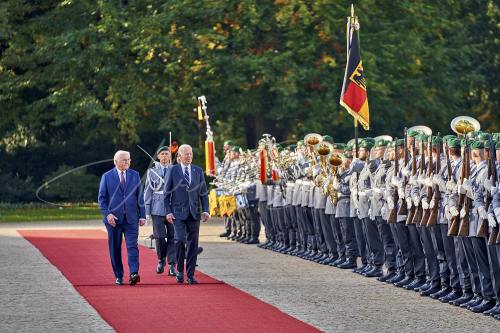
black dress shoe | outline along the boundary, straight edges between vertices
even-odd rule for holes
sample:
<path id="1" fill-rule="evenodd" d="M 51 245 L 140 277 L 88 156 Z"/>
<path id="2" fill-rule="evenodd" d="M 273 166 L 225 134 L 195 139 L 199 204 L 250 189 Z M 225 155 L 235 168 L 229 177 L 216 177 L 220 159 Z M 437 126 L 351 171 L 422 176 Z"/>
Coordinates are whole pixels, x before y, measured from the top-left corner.
<path id="1" fill-rule="evenodd" d="M 408 285 L 402 287 L 408 290 L 415 290 L 415 288 L 418 288 L 425 284 L 425 279 L 421 278 L 416 278 Z"/>
<path id="2" fill-rule="evenodd" d="M 414 291 L 418 292 L 422 292 L 427 290 L 431 288 L 432 288 L 432 284 L 431 283 L 426 281 L 423 285 L 419 287 L 415 287 L 414 290 Z"/>
<path id="3" fill-rule="evenodd" d="M 429 295 L 430 298 L 434 299 L 438 299 L 442 297 L 447 295 L 452 292 L 452 289 L 449 287 L 443 287 L 437 292 Z"/>
<path id="4" fill-rule="evenodd" d="M 459 299 L 463 294 L 461 290 L 453 290 L 448 294 L 439 298 L 439 302 L 440 301 L 444 303 L 450 303 L 455 301 Z"/>
<path id="5" fill-rule="evenodd" d="M 176 264 L 169 264 L 168 276 L 177 276 L 177 271 L 175 265 Z"/>
<path id="6" fill-rule="evenodd" d="M 387 274 L 377 277 L 377 280 L 381 282 L 385 282 L 390 279 L 391 279 L 396 276 L 396 273 L 392 271 L 388 271 Z"/>
<path id="7" fill-rule="evenodd" d="M 473 294 L 470 292 L 465 292 L 461 297 L 453 301 L 449 301 L 448 303 L 456 306 L 459 306 L 468 302 L 472 299 L 474 298 L 474 294 Z"/>
<path id="8" fill-rule="evenodd" d="M 199 283 L 193 276 L 192 278 L 188 278 L 187 280 L 187 284 L 190 285 L 199 284 Z"/>
<path id="9" fill-rule="evenodd" d="M 406 277 L 402 280 L 398 282 L 396 282 L 393 284 L 397 287 L 403 287 L 408 285 L 412 283 L 414 279 L 412 276 L 404 276 Z"/>
<path id="10" fill-rule="evenodd" d="M 246 243 L 249 244 L 259 244 L 259 240 L 257 239 L 251 239 Z"/>
<path id="11" fill-rule="evenodd" d="M 500 320 L 500 314 L 493 316 L 495 319 Z"/>
<path id="12" fill-rule="evenodd" d="M 368 269 L 372 269 L 370 268 L 372 267 L 366 264 L 362 264 L 362 266 L 354 268 L 352 271 L 354 273 L 358 273 L 358 274 Z"/>
<path id="13" fill-rule="evenodd" d="M 406 278 L 405 274 L 403 274 L 397 273 L 395 276 L 385 281 L 386 283 L 393 284 L 398 283 L 404 279 Z"/>
<path id="14" fill-rule="evenodd" d="M 164 272 L 165 262 L 164 260 L 159 260 L 158 263 L 156 270 L 156 273 L 159 274 L 163 273 Z"/>
<path id="15" fill-rule="evenodd" d="M 179 283 L 183 283 L 184 281 L 184 277 L 183 273 L 178 272 L 176 276 L 176 282 Z"/>
<path id="16" fill-rule="evenodd" d="M 483 312 L 483 314 L 491 316 L 496 316 L 494 315 L 500 314 L 500 303 L 498 300 L 496 304 L 492 309 L 491 309 L 487 311 Z"/>
<path id="17" fill-rule="evenodd" d="M 129 284 L 131 286 L 132 286 L 140 282 L 140 277 L 138 273 L 133 273 L 130 275 Z"/>
<path id="18" fill-rule="evenodd" d="M 199 246 L 197 250 L 197 255 L 200 255 L 203 251 L 204 250 L 203 247 Z"/>
<path id="19" fill-rule="evenodd" d="M 437 293 L 441 290 L 439 286 L 435 286 L 420 292 L 420 295 L 423 296 L 427 297 L 433 294 Z"/>
<path id="20" fill-rule="evenodd" d="M 123 285 L 123 279 L 121 278 L 116 278 L 115 281 L 115 285 Z"/>
<path id="21" fill-rule="evenodd" d="M 345 269 L 352 269 L 356 267 L 357 267 L 357 265 L 355 261 L 350 259 L 347 259 L 345 262 L 337 266 L 338 268 Z"/>
<path id="22" fill-rule="evenodd" d="M 228 237 L 229 236 L 229 232 L 227 231 L 224 232 L 220 234 L 219 233 L 219 237 L 223 238 L 224 237 Z"/>
<path id="23" fill-rule="evenodd" d="M 363 273 L 363 277 L 364 276 L 368 278 L 378 277 L 377 278 L 384 276 L 383 275 L 383 271 L 381 267 L 377 268 L 376 266 L 375 268 L 365 273 Z"/>
<path id="24" fill-rule="evenodd" d="M 345 262 L 345 258 L 341 257 L 337 259 L 329 264 L 330 266 L 337 267 L 344 262 Z"/>
<path id="25" fill-rule="evenodd" d="M 483 313 L 490 310 L 491 309 L 495 306 L 496 302 L 493 300 L 484 300 L 478 305 L 469 307 L 468 309 L 473 312 L 476 313 Z"/>
<path id="26" fill-rule="evenodd" d="M 475 295 L 472 299 L 465 303 L 458 305 L 462 308 L 467 308 L 476 306 L 482 303 L 483 299 L 481 295 L 477 294 L 475 294 Z"/>

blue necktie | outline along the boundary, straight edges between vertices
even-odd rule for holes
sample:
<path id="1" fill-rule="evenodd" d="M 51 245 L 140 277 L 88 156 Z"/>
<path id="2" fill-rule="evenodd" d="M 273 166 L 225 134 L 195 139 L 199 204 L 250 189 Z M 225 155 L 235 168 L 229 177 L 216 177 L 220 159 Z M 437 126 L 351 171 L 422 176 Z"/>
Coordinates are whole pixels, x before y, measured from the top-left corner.
<path id="1" fill-rule="evenodd" d="M 121 171 L 120 176 L 120 187 L 122 190 L 123 191 L 125 190 L 125 186 L 124 171 Z"/>
<path id="2" fill-rule="evenodd" d="M 163 167 L 162 169 L 163 171 L 162 176 L 163 174 L 163 178 L 165 178 L 166 172 L 166 167 Z"/>
<path id="3" fill-rule="evenodd" d="M 184 180 L 187 186 L 188 185 L 189 187 L 190 181 L 189 173 L 188 171 L 188 167 L 186 166 L 184 170 Z"/>

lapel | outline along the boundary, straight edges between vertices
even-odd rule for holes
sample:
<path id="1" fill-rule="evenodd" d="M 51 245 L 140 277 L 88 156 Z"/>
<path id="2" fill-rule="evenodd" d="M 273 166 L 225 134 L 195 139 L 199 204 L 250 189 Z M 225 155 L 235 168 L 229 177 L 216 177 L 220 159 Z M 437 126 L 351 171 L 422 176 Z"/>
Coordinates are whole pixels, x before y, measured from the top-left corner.
<path id="1" fill-rule="evenodd" d="M 115 167 L 112 171 L 112 177 L 115 181 L 117 185 L 118 190 L 122 192 L 120 185 L 120 179 L 118 173 L 118 171 Z"/>

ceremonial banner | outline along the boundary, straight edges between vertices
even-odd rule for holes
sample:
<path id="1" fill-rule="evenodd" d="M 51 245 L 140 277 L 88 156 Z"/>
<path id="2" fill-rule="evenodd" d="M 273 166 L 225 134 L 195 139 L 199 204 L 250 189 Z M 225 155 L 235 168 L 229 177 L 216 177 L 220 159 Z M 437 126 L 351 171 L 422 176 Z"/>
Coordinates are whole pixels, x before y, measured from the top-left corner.
<path id="1" fill-rule="evenodd" d="M 352 9 L 351 17 L 348 17 L 347 30 L 347 62 L 340 101 L 340 104 L 362 125 L 365 130 L 369 130 L 369 110 L 366 86 L 366 81 L 363 68 L 360 51 L 359 34 L 359 25 L 357 17 L 354 17 L 354 10 Z"/>

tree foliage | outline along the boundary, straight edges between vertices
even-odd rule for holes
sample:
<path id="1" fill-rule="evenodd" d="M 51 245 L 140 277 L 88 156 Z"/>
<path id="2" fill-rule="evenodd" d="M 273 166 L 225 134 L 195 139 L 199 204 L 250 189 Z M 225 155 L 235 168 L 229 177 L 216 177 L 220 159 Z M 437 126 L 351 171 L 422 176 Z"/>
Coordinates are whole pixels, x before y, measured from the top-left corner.
<path id="1" fill-rule="evenodd" d="M 179 141 L 198 146 L 204 137 L 202 124 L 198 124 L 192 111 L 198 95 L 206 94 L 217 144 L 230 137 L 244 146 L 253 147 L 262 133 L 273 133 L 279 141 L 296 140 L 311 132 L 330 134 L 338 141 L 344 141 L 353 136 L 352 119 L 338 104 L 346 60 L 345 27 L 351 1 L 261 0 L 234 1 L 230 0 L 113 0 L 34 0 L 30 1 L 6 0 L 0 4 L 0 144 L 6 160 L 14 161 L 13 165 L 1 164 L 7 171 L 25 180 L 30 176 L 37 182 L 63 164 L 75 165 L 87 158 L 100 159 L 109 157 L 117 147 L 128 148 L 138 159 L 138 167 L 145 168 L 149 162 L 134 146 L 139 144 L 152 152 L 170 130 Z M 448 133 L 450 119 L 458 115 L 469 115 L 478 119 L 486 130 L 499 131 L 498 32 L 499 7 L 494 1 L 451 0 L 432 2 L 421 0 L 409 1 L 384 1 L 366 0 L 354 4 L 361 26 L 361 50 L 368 86 L 372 130 L 364 135 L 401 135 L 403 127 L 420 124 L 427 125 L 442 133 Z M 33 163 L 41 152 L 52 155 L 49 161 L 43 161 L 42 173 Z M 28 164 L 21 173 L 17 170 L 19 163 Z M 28 158 L 21 161 L 15 157 L 24 155 Z"/>

